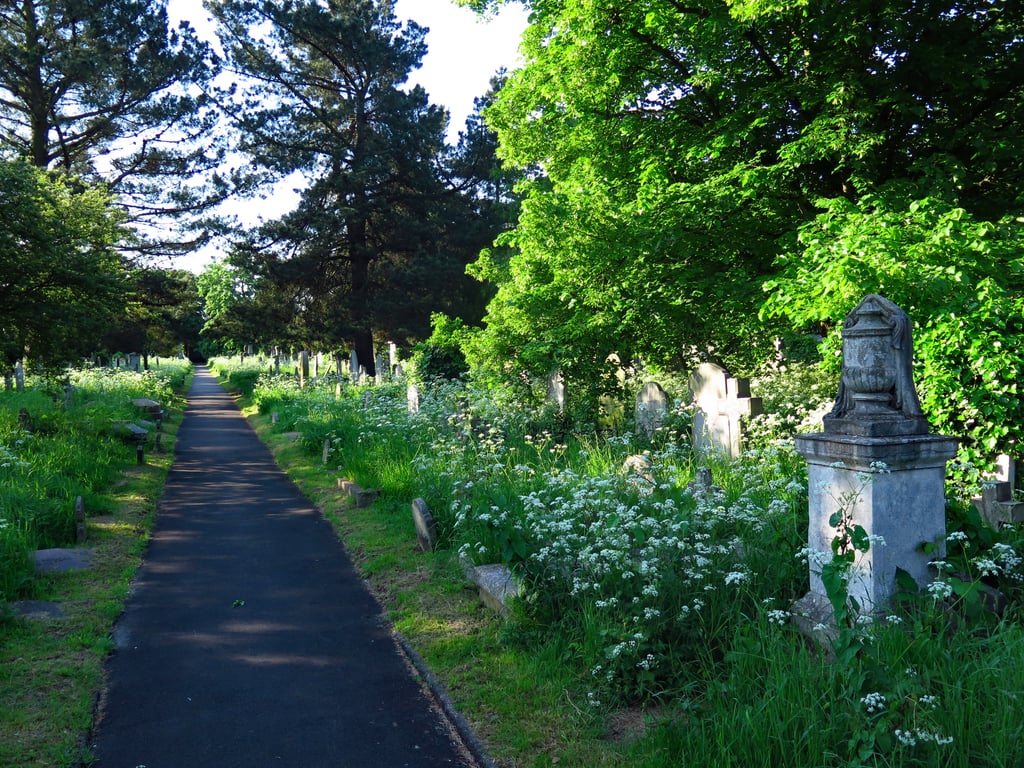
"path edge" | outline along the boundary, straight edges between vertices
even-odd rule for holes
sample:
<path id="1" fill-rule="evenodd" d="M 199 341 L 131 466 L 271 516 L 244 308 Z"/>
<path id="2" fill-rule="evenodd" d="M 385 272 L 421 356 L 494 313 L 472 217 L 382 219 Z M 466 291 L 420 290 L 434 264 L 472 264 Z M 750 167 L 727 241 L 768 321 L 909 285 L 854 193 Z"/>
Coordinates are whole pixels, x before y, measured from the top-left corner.
<path id="1" fill-rule="evenodd" d="M 485 748 L 468 723 L 455 707 L 446 690 L 417 652 L 400 632 L 393 630 L 396 641 L 409 662 L 415 669 L 438 702 L 447 718 L 455 729 L 466 748 L 481 768 L 496 768 L 495 764 L 488 755 Z"/>

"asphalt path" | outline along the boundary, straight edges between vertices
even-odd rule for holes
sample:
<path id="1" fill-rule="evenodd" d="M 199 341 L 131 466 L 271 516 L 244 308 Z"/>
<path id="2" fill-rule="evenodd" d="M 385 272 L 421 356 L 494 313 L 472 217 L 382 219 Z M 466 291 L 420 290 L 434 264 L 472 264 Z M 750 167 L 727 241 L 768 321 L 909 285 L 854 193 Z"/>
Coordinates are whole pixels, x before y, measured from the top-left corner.
<path id="1" fill-rule="evenodd" d="M 107 679 L 92 740 L 97 768 L 260 768 L 379 768 L 458 766 L 468 768 L 475 765 L 400 650 L 385 619 L 328 524 L 279 469 L 231 399 L 204 368 L 197 369 L 151 540 L 115 633 L 116 649 L 106 664 Z"/>

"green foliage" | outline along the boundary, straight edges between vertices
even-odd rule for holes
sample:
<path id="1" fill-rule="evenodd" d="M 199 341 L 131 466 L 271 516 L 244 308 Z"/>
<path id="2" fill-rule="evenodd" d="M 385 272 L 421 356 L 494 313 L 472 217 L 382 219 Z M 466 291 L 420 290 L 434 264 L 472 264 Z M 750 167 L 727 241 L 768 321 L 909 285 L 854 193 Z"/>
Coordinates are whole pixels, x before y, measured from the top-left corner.
<path id="1" fill-rule="evenodd" d="M 820 431 L 822 427 L 822 417 L 832 409 L 838 389 L 838 372 L 817 363 L 788 362 L 778 366 L 766 366 L 751 381 L 751 391 L 753 396 L 762 398 L 763 413 L 749 419 L 745 425 L 746 441 L 752 447 L 763 447 L 781 441 L 789 442 L 795 434 Z"/>
<path id="2" fill-rule="evenodd" d="M 0 294 L 1 361 L 8 369 L 28 352 L 37 364 L 59 366 L 81 355 L 91 354 L 123 304 L 123 265 L 114 247 L 123 236 L 121 216 L 106 191 L 98 187 L 83 187 L 77 180 L 58 174 L 47 174 L 22 161 L 0 162 L 0 282 L 5 288 Z"/>
<path id="3" fill-rule="evenodd" d="M 57 169 L 94 183 L 104 180 L 125 203 L 125 210 L 141 235 L 169 237 L 152 224 L 167 224 L 223 196 L 228 180 L 214 172 L 223 158 L 221 133 L 212 129 L 218 117 L 212 110 L 206 85 L 216 73 L 216 60 L 210 47 L 198 40 L 191 28 L 168 29 L 167 3 L 160 0 L 43 0 L 6 5 L 0 15 L 0 158 L 21 158 L 41 169 Z M 167 255 L 162 246 L 150 241 L 143 249 L 150 255 Z M 176 242 L 175 254 L 200 244 L 192 234 L 185 245 Z"/>
<path id="4" fill-rule="evenodd" d="M 919 338 L 925 353 L 919 377 L 929 415 L 958 436 L 966 431 L 977 446 L 1007 446 L 1017 439 L 997 424 L 1021 424 L 1011 386 L 1020 371 L 1009 355 L 1019 318 L 1016 246 L 1022 169 L 1012 150 L 1024 124 L 1019 75 L 1024 49 L 1017 31 L 1024 22 L 1020 5 L 969 0 L 931 7 L 907 0 L 876 3 L 778 2 L 772 0 L 612 3 L 530 2 L 530 25 L 523 39 L 525 66 L 514 73 L 486 114 L 508 163 L 529 171 L 518 225 L 498 241 L 513 255 L 485 253 L 473 270 L 498 289 L 469 357 L 474 366 L 508 382 L 561 369 L 567 379 L 593 383 L 607 354 L 678 366 L 710 355 L 737 373 L 751 373 L 770 355 L 773 338 L 790 330 L 828 331 L 869 291 L 881 292 L 911 313 L 924 331 L 930 319 L 941 327 Z M 969 358 L 938 361 L 939 352 L 963 353 L 948 319 L 966 322 L 965 338 L 978 345 Z M 816 300 L 817 312 L 803 312 L 785 297 L 798 294 Z M 483 13 L 503 4 L 498 0 L 465 0 Z M 758 322 L 764 281 L 775 291 Z M 974 411 L 995 413 L 983 427 Z"/>
<path id="5" fill-rule="evenodd" d="M 998 452 L 1010 452 L 1023 436 L 1018 425 L 1024 424 L 1024 403 L 1019 396 L 1018 382 L 1024 372 L 1024 360 L 1017 351 L 1024 340 L 1024 223 L 1010 216 L 996 223 L 980 220 L 964 209 L 935 198 L 907 201 L 896 188 L 883 196 L 867 198 L 856 204 L 839 199 L 822 203 L 826 210 L 800 231 L 800 249 L 782 261 L 782 276 L 766 284 L 771 293 L 764 307 L 767 314 L 783 315 L 797 325 L 816 324 L 838 331 L 843 317 L 868 292 L 880 293 L 903 308 L 915 322 L 915 376 L 923 409 L 938 432 L 967 437 L 960 458 L 982 465 L 990 463 Z"/>
<path id="6" fill-rule="evenodd" d="M 463 341 L 467 335 L 467 330 L 459 319 L 452 319 L 440 314 L 435 314 L 431 317 L 433 332 L 429 338 L 415 347 L 410 362 L 413 378 L 424 382 L 436 380 L 460 380 L 470 371 L 462 349 Z"/>
<path id="7" fill-rule="evenodd" d="M 30 595 L 34 585 L 33 549 L 73 545 L 75 534 L 74 503 L 80 495 L 88 511 L 95 513 L 110 507 L 107 495 L 121 472 L 135 463 L 135 452 L 114 434 L 112 423 L 140 418 L 132 399 L 151 398 L 168 405 L 174 404 L 174 387 L 183 385 L 189 367 L 187 363 L 143 373 L 94 369 L 67 372 L 73 387 L 71 401 L 52 397 L 44 380 L 32 383 L 22 392 L 0 392 L 0 555 L 0 602 Z M 18 414 L 23 408 L 31 423 L 23 423 Z"/>
<path id="8" fill-rule="evenodd" d="M 267 375 L 272 366 L 265 358 L 255 357 L 242 361 L 237 361 L 224 358 L 213 358 L 208 364 L 211 371 L 230 389 L 247 396 L 253 394 L 261 377 Z M 267 409 L 261 408 L 261 412 Z"/>
<path id="9" fill-rule="evenodd" d="M 423 88 L 405 88 L 404 81 L 424 56 L 426 30 L 413 22 L 403 25 L 396 20 L 391 4 L 355 0 L 326 4 L 311 1 L 256 3 L 222 0 L 209 6 L 219 22 L 231 66 L 249 75 L 238 95 L 239 148 L 263 171 L 283 176 L 299 170 L 309 181 L 295 210 L 255 231 L 237 249 L 233 259 L 256 278 L 254 285 L 261 310 L 276 305 L 285 318 L 274 341 L 315 339 L 331 348 L 353 347 L 369 373 L 374 373 L 373 339 L 382 337 L 405 341 L 426 337 L 431 311 L 479 313 L 479 288 L 464 273 L 466 264 L 496 235 L 504 221 L 490 213 L 503 202 L 481 196 L 504 186 L 486 184 L 493 166 L 493 150 L 485 140 L 465 142 L 453 150 L 445 147 L 446 112 L 429 102 Z M 261 24 L 262 34 L 254 36 L 250 31 Z"/>

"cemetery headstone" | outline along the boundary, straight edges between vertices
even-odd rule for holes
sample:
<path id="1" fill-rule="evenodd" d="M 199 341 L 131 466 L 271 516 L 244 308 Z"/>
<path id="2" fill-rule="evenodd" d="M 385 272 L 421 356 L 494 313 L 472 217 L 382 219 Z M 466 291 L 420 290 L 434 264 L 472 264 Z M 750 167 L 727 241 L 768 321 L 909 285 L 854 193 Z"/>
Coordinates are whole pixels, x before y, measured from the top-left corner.
<path id="1" fill-rule="evenodd" d="M 23 363 L 19 360 L 15 365 L 14 374 L 16 391 L 23 391 L 25 384 L 25 372 Z"/>
<path id="2" fill-rule="evenodd" d="M 410 383 L 407 387 L 407 401 L 408 413 L 412 415 L 418 413 L 420 409 L 420 392 L 418 386 L 415 384 Z"/>
<path id="3" fill-rule="evenodd" d="M 689 376 L 689 383 L 696 409 L 693 417 L 692 440 L 694 451 L 720 453 L 735 458 L 741 456 L 743 448 L 742 419 L 762 413 L 763 409 L 761 398 L 750 397 L 749 379 L 731 378 L 725 369 L 713 363 L 703 363 Z"/>
<path id="4" fill-rule="evenodd" d="M 944 556 L 945 528 L 944 482 L 946 462 L 956 453 L 957 443 L 953 438 L 931 434 L 912 381 L 911 321 L 899 307 L 881 296 L 871 294 L 849 313 L 843 325 L 843 356 L 841 380 L 834 410 L 823 420 L 824 432 L 795 437 L 796 450 L 808 461 L 809 503 L 809 549 L 831 557 L 833 540 L 841 533 L 832 522 L 841 519 L 862 527 L 873 542 L 865 553 L 858 551 L 849 577 L 848 592 L 864 614 L 878 610 L 895 594 L 897 569 L 907 572 L 923 588 L 935 578 L 929 563 Z M 810 564 L 811 592 L 794 607 L 813 617 L 829 599 L 820 575 L 820 565 Z M 925 553 L 922 544 L 936 544 L 938 549 Z"/>
<path id="5" fill-rule="evenodd" d="M 547 402 L 555 406 L 560 414 L 564 413 L 566 400 L 566 388 L 564 380 L 560 371 L 554 371 L 549 375 L 547 385 Z"/>
<path id="6" fill-rule="evenodd" d="M 310 369 L 309 364 L 309 352 L 303 349 L 299 354 L 299 378 L 300 386 L 304 387 L 306 382 L 309 378 Z"/>
<path id="7" fill-rule="evenodd" d="M 357 352 L 353 349 L 350 354 L 350 376 L 353 381 L 357 381 L 359 377 L 360 367 Z"/>
<path id="8" fill-rule="evenodd" d="M 437 542 L 437 534 L 435 522 L 425 500 L 421 498 L 415 498 L 411 505 L 414 524 L 420 549 L 425 552 L 433 551 Z"/>
<path id="9" fill-rule="evenodd" d="M 75 500 L 74 513 L 76 528 L 76 544 L 82 544 L 86 542 L 87 534 L 84 501 L 82 496 L 77 496 Z"/>
<path id="10" fill-rule="evenodd" d="M 638 434 L 644 436 L 648 442 L 652 441 L 658 429 L 664 424 L 669 405 L 669 397 L 665 390 L 656 382 L 647 382 L 637 395 L 635 411 L 635 421 Z"/>

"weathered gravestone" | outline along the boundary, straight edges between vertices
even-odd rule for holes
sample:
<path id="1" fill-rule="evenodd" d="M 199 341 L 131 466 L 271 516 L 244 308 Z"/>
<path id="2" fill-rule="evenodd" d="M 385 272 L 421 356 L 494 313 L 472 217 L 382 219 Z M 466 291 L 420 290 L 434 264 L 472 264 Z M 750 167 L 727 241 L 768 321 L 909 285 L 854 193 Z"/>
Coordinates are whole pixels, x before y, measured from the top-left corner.
<path id="1" fill-rule="evenodd" d="M 413 415 L 419 413 L 420 407 L 420 392 L 418 386 L 415 384 L 409 384 L 407 387 L 407 402 L 408 414 Z"/>
<path id="2" fill-rule="evenodd" d="M 660 427 L 664 424 L 669 405 L 669 396 L 658 382 L 648 382 L 639 392 L 636 399 L 635 418 L 637 432 L 645 437 L 647 441 L 651 441 Z"/>
<path id="3" fill-rule="evenodd" d="M 548 376 L 547 387 L 547 394 L 546 399 L 547 403 L 556 407 L 560 414 L 564 413 L 566 400 L 566 388 L 564 380 L 560 371 L 554 371 Z"/>
<path id="4" fill-rule="evenodd" d="M 306 382 L 309 378 L 310 369 L 309 368 L 309 352 L 303 349 L 299 354 L 299 379 L 300 387 L 304 387 Z"/>
<path id="5" fill-rule="evenodd" d="M 420 549 L 425 552 L 433 551 L 437 542 L 437 533 L 435 523 L 429 508 L 424 499 L 416 497 L 411 505 L 414 524 Z"/>
<path id="6" fill-rule="evenodd" d="M 953 438 L 929 434 L 929 425 L 918 400 L 912 377 L 912 344 L 910 319 L 899 307 L 879 295 L 868 295 L 846 318 L 843 329 L 843 358 L 841 380 L 834 410 L 823 419 L 824 433 L 796 436 L 796 449 L 809 463 L 809 549 L 831 559 L 833 540 L 842 536 L 841 525 L 861 525 L 871 541 L 867 552 L 857 551 L 848 582 L 848 595 L 856 600 L 862 614 L 880 610 L 895 593 L 897 568 L 908 572 L 922 588 L 934 578 L 929 563 L 944 556 L 945 528 L 944 478 L 946 462 L 956 453 L 957 443 Z M 821 563 L 810 562 L 810 593 L 794 606 L 794 615 L 820 621 L 822 613 L 830 614 L 827 592 L 821 578 Z M 938 549 L 926 554 L 921 544 L 935 544 Z"/>
<path id="7" fill-rule="evenodd" d="M 742 418 L 762 414 L 762 400 L 750 396 L 749 380 L 729 377 L 725 369 L 713 363 L 703 363 L 689 376 L 689 384 L 696 408 L 693 418 L 692 439 L 694 451 L 705 453 L 720 453 L 735 458 L 739 457 L 743 451 Z"/>

